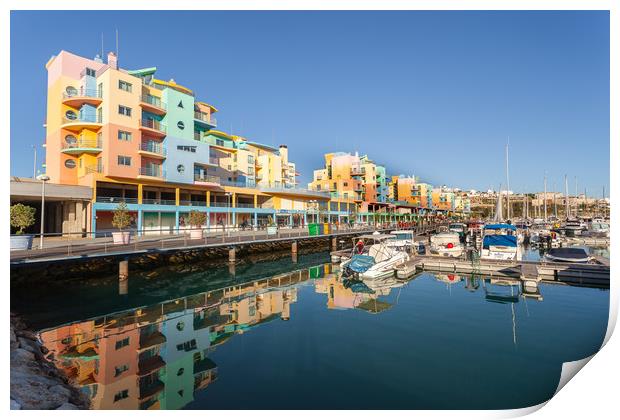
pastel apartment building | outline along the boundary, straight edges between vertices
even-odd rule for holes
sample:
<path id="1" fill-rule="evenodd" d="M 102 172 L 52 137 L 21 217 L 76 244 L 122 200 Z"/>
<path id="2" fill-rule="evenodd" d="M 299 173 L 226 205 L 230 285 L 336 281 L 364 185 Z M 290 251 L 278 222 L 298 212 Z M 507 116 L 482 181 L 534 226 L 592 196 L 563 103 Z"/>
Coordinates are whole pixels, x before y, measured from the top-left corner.
<path id="1" fill-rule="evenodd" d="M 156 67 L 133 70 L 121 69 L 115 54 L 109 52 L 106 62 L 98 57 L 90 59 L 62 51 L 46 63 L 48 76 L 46 130 L 46 171 L 51 183 L 91 187 L 93 200 L 86 212 L 85 231 L 103 231 L 111 229 L 112 212 L 121 201 L 127 203 L 132 217 L 132 228 L 147 232 L 167 232 L 186 227 L 186 220 L 191 209 L 208 213 L 206 227 L 225 226 L 263 226 L 270 219 L 283 226 L 303 226 L 319 211 L 331 221 L 346 220 L 351 210 L 348 205 L 354 197 L 330 196 L 329 190 L 315 191 L 298 187 L 296 164 L 289 160 L 289 151 L 286 145 L 271 146 L 252 141 L 217 129 L 217 108 L 199 99 L 194 92 L 171 79 L 167 81 L 156 78 Z"/>

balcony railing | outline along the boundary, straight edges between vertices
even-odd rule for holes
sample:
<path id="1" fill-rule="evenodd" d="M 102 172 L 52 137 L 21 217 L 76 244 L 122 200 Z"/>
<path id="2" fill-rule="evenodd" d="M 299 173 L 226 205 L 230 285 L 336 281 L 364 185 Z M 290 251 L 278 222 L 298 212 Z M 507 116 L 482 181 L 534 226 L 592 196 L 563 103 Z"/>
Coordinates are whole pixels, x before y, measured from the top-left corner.
<path id="1" fill-rule="evenodd" d="M 164 172 L 163 171 L 161 166 L 153 166 L 149 167 L 143 167 L 139 168 L 139 170 L 138 174 L 142 176 L 159 177 L 159 178 L 163 177 Z"/>
<path id="2" fill-rule="evenodd" d="M 209 115 L 201 112 L 196 112 L 195 110 L 194 115 L 194 119 L 201 121 L 213 126 L 216 126 L 217 122 L 215 117 Z"/>
<path id="3" fill-rule="evenodd" d="M 160 122 L 156 120 L 150 119 L 142 119 L 141 122 L 141 126 L 144 127 L 158 131 L 164 133 L 166 132 L 166 128 L 165 125 Z"/>
<path id="4" fill-rule="evenodd" d="M 103 173 L 103 165 L 90 165 L 85 167 L 85 174 L 98 173 Z"/>
<path id="5" fill-rule="evenodd" d="M 75 123 L 82 124 L 100 124 L 102 123 L 102 119 L 100 117 L 96 116 L 81 116 L 81 117 L 76 115 L 76 117 L 74 118 L 63 117 L 63 124 Z"/>
<path id="6" fill-rule="evenodd" d="M 105 203 L 119 203 L 124 202 L 127 204 L 137 204 L 138 201 L 137 198 L 127 197 L 115 197 L 97 196 L 96 198 L 96 202 Z"/>
<path id="7" fill-rule="evenodd" d="M 143 142 L 140 146 L 140 150 L 143 151 L 147 152 L 164 156 L 166 155 L 166 150 L 163 146 L 162 144 L 153 142 Z"/>
<path id="8" fill-rule="evenodd" d="M 172 206 L 176 205 L 176 200 L 162 199 L 152 199 L 144 198 L 142 201 L 143 204 L 165 205 L 172 205 Z"/>
<path id="9" fill-rule="evenodd" d="M 146 103 L 158 108 L 163 109 L 164 109 L 164 106 L 160 98 L 150 95 L 142 95 L 141 98 L 142 102 Z"/>
<path id="10" fill-rule="evenodd" d="M 209 175 L 198 174 L 194 174 L 194 181 L 211 183 L 220 184 L 220 177 Z"/>
<path id="11" fill-rule="evenodd" d="M 78 139 L 77 141 L 72 143 L 64 142 L 62 144 L 62 150 L 79 149 L 102 149 L 102 141 L 95 139 Z"/>
<path id="12" fill-rule="evenodd" d="M 217 157 L 209 157 L 209 163 L 213 165 L 219 165 L 219 158 Z"/>
<path id="13" fill-rule="evenodd" d="M 83 97 L 96 98 L 102 98 L 102 92 L 97 89 L 90 89 L 81 88 L 73 90 L 68 92 L 66 91 L 62 93 L 63 99 Z"/>

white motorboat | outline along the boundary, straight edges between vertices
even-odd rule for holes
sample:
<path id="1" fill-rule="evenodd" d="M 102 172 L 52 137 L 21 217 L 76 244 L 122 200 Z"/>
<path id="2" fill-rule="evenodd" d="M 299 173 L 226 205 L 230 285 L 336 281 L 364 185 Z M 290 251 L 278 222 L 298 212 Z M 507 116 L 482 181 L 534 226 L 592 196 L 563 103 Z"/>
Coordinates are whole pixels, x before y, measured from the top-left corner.
<path id="1" fill-rule="evenodd" d="M 517 227 L 509 224 L 497 223 L 499 224 L 490 224 L 485 226 L 483 232 L 483 241 L 481 255 L 481 259 L 510 260 L 521 260 L 521 249 L 518 245 L 518 240 L 516 236 Z"/>
<path id="2" fill-rule="evenodd" d="M 589 230 L 593 235 L 598 236 L 602 236 L 609 237 L 610 231 L 610 227 L 608 223 L 601 219 L 593 219 L 591 223 L 590 224 Z"/>
<path id="3" fill-rule="evenodd" d="M 464 248 L 460 241 L 459 234 L 454 232 L 443 232 L 438 234 L 431 236 L 430 253 L 436 255 L 454 257 L 460 257 L 464 250 Z"/>
<path id="4" fill-rule="evenodd" d="M 350 276 L 359 276 L 362 280 L 367 279 L 375 279 L 385 277 L 393 276 L 395 267 L 409 260 L 409 254 L 387 244 L 390 241 L 395 239 L 394 235 L 377 234 L 360 236 L 355 243 L 352 256 L 349 260 L 342 262 L 340 266 L 344 274 Z M 373 243 L 369 246 L 365 245 L 369 242 Z"/>

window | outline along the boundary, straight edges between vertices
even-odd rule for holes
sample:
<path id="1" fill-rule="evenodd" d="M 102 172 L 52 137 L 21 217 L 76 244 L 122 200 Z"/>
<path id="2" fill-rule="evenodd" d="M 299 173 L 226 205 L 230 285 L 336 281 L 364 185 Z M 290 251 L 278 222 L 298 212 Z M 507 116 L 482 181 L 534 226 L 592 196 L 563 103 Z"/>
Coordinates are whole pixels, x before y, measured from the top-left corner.
<path id="1" fill-rule="evenodd" d="M 182 121 L 178 121 L 177 126 L 179 129 L 183 130 L 185 126 L 183 122 Z"/>
<path id="2" fill-rule="evenodd" d="M 179 368 L 177 372 L 177 376 L 181 376 L 184 372 L 184 368 Z"/>
<path id="3" fill-rule="evenodd" d="M 98 90 L 97 95 L 100 99 L 102 97 L 103 87 L 103 83 L 99 83 L 98 86 Z"/>
<path id="4" fill-rule="evenodd" d="M 132 134 L 133 133 L 120 130 L 118 130 L 118 140 L 131 141 L 132 139 Z"/>
<path id="5" fill-rule="evenodd" d="M 119 89 L 129 92 L 132 92 L 132 84 L 124 81 L 119 79 L 118 84 Z"/>
<path id="6" fill-rule="evenodd" d="M 178 147 L 177 145 L 177 150 L 189 152 L 196 153 L 196 146 L 187 146 L 179 145 Z"/>
<path id="7" fill-rule="evenodd" d="M 131 157 L 125 156 L 120 156 L 119 154 L 118 159 L 118 165 L 127 166 L 131 166 Z"/>
<path id="8" fill-rule="evenodd" d="M 125 364 L 124 365 L 118 366 L 115 367 L 115 372 L 114 376 L 117 377 L 129 369 L 129 366 Z"/>
<path id="9" fill-rule="evenodd" d="M 121 391 L 114 395 L 114 402 L 128 398 L 128 389 Z"/>
<path id="10" fill-rule="evenodd" d="M 77 140 L 75 136 L 71 135 L 67 135 L 65 138 L 65 143 L 68 145 L 75 145 L 77 142 Z"/>
<path id="11" fill-rule="evenodd" d="M 181 174 L 183 174 L 185 170 L 185 169 L 184 165 L 181 164 L 177 166 L 177 171 Z M 182 324 L 180 323 L 178 324 L 177 325 L 177 329 L 179 328 L 179 324 Z"/>
<path id="12" fill-rule="evenodd" d="M 61 340 L 61 343 L 66 345 L 71 343 L 72 342 L 72 338 L 73 337 L 69 336 L 64 338 Z"/>
<path id="13" fill-rule="evenodd" d="M 78 90 L 74 87 L 73 86 L 69 86 L 65 89 L 67 96 L 71 97 L 76 95 L 78 94 Z"/>
<path id="14" fill-rule="evenodd" d="M 77 119 L 77 115 L 74 111 L 70 110 L 69 110 L 67 111 L 66 111 L 65 115 L 68 120 L 75 120 Z"/>
<path id="15" fill-rule="evenodd" d="M 121 105 L 119 105 L 118 112 L 120 115 L 131 116 L 131 108 Z"/>
<path id="16" fill-rule="evenodd" d="M 179 108 L 184 108 L 182 101 L 180 101 L 178 105 Z"/>
<path id="17" fill-rule="evenodd" d="M 252 164 L 251 165 L 255 163 L 254 156 L 252 155 L 248 155 L 248 164 Z"/>
<path id="18" fill-rule="evenodd" d="M 90 68 L 86 68 L 85 71 L 86 76 L 96 77 L 96 73 L 95 70 Z"/>
<path id="19" fill-rule="evenodd" d="M 71 159 L 66 159 L 64 163 L 65 167 L 69 169 L 72 169 L 76 167 L 76 163 L 75 160 Z"/>
<path id="20" fill-rule="evenodd" d="M 347 181 L 346 183 L 345 181 L 343 184 L 344 187 L 347 187 L 348 185 Z"/>
<path id="21" fill-rule="evenodd" d="M 115 342 L 115 349 L 118 350 L 124 347 L 129 345 L 129 337 L 127 337 L 121 340 Z"/>
<path id="22" fill-rule="evenodd" d="M 231 165 L 228 165 L 227 168 L 229 170 L 231 170 Z"/>

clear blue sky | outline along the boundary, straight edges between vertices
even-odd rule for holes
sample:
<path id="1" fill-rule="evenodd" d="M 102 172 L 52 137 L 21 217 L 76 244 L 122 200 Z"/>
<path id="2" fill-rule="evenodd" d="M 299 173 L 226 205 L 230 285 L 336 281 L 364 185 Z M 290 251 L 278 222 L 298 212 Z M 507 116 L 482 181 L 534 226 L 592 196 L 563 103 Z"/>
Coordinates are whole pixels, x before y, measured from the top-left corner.
<path id="1" fill-rule="evenodd" d="M 194 90 L 200 99 L 219 107 L 219 128 L 265 143 L 285 143 L 302 174 L 300 182 L 309 182 L 313 169 L 323 167 L 323 154 L 330 151 L 359 151 L 386 165 L 390 174 L 414 174 L 434 184 L 483 189 L 504 183 L 504 145 L 510 135 L 510 169 L 511 190 L 542 190 L 544 171 L 548 173 L 550 188 L 562 189 L 564 173 L 568 173 L 570 193 L 577 175 L 579 191 L 588 188 L 588 195 L 599 195 L 609 184 L 609 13 L 596 11 L 538 12 L 206 12 L 29 12 L 11 12 L 11 174 L 21 176 L 32 175 L 32 144 L 43 144 L 46 93 L 45 61 L 62 49 L 90 58 L 100 51 L 102 31 L 106 52 L 114 48 L 114 29 L 120 29 L 119 61 L 122 68 L 130 69 L 157 66 L 159 78 L 172 79 Z"/>

